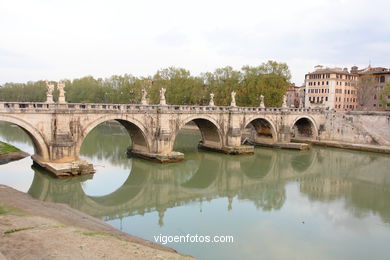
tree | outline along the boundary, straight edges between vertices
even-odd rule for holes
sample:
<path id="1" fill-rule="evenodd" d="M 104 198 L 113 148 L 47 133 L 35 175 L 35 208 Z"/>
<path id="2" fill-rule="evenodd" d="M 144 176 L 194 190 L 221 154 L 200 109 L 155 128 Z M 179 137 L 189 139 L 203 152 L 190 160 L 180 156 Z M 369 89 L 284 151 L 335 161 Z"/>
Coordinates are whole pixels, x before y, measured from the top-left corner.
<path id="1" fill-rule="evenodd" d="M 383 91 L 381 97 L 381 103 L 385 110 L 390 110 L 390 82 L 388 82 Z"/>
<path id="2" fill-rule="evenodd" d="M 114 75 L 105 79 L 88 76 L 71 80 L 62 80 L 65 82 L 66 100 L 71 103 L 140 103 L 142 88 L 146 88 L 151 105 L 159 103 L 159 92 L 161 88 L 166 88 L 166 97 L 168 104 L 183 105 L 207 105 L 209 101 L 209 93 L 215 93 L 215 105 L 229 106 L 231 102 L 231 91 L 237 92 L 236 98 L 238 106 L 259 106 L 259 95 L 264 95 L 266 106 L 280 106 L 291 77 L 287 64 L 269 61 L 258 66 L 245 66 L 240 70 L 235 70 L 229 66 L 217 69 L 213 72 L 203 73 L 199 76 L 192 76 L 190 72 L 183 68 L 171 67 L 159 70 L 154 76 L 142 77 L 136 77 L 129 74 L 121 75 Z M 0 98 L 5 101 L 38 101 L 42 102 L 46 100 L 46 86 L 45 81 L 22 83 L 6 83 L 0 90 Z M 56 89 L 53 94 L 55 101 L 59 97 Z"/>
<path id="3" fill-rule="evenodd" d="M 356 87 L 357 93 L 357 97 L 358 109 L 360 110 L 364 110 L 369 108 L 369 104 L 373 97 L 376 93 L 376 89 L 375 82 L 376 84 L 375 77 L 372 76 L 374 75 L 363 75 L 359 77 Z"/>
<path id="4" fill-rule="evenodd" d="M 231 92 L 236 90 L 237 94 L 237 98 L 238 100 L 239 85 L 242 80 L 242 73 L 233 69 L 232 67 L 228 66 L 227 67 L 221 68 L 216 69 L 213 73 L 206 73 L 202 74 L 203 81 L 206 85 L 207 92 L 208 94 L 213 93 L 216 95 L 214 100 L 216 105 L 222 106 L 226 106 L 230 105 L 231 99 Z"/>
<path id="5" fill-rule="evenodd" d="M 157 104 L 159 103 L 159 92 L 161 88 L 166 88 L 166 99 L 168 104 L 187 105 L 199 105 L 203 103 L 202 101 L 204 97 L 205 93 L 204 85 L 202 79 L 198 77 L 193 77 L 188 70 L 181 68 L 170 67 L 165 69 L 159 70 L 153 77 L 153 83 L 150 95 L 151 102 Z"/>
<path id="6" fill-rule="evenodd" d="M 240 89 L 237 95 L 241 104 L 248 106 L 259 106 L 259 96 L 263 94 L 265 101 L 265 105 L 271 107 L 277 107 L 282 105 L 283 98 L 290 83 L 291 74 L 286 63 L 278 63 L 274 61 L 269 61 L 267 62 L 255 67 L 245 66 L 242 68 L 243 74 L 243 79 L 241 83 Z"/>

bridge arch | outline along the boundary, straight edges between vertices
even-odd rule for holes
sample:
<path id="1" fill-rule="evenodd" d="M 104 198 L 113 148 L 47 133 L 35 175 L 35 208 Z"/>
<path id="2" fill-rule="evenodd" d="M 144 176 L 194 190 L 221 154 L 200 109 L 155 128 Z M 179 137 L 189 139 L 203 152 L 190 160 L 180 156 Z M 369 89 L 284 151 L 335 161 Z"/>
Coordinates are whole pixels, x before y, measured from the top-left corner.
<path id="1" fill-rule="evenodd" d="M 0 115 L 0 121 L 11 123 L 18 126 L 19 127 L 29 136 L 33 143 L 34 150 L 35 156 L 39 157 L 43 160 L 48 160 L 50 159 L 48 146 L 44 138 L 38 129 L 37 129 L 27 122 L 14 116 Z"/>
<path id="2" fill-rule="evenodd" d="M 148 136 L 148 131 L 141 122 L 137 120 L 132 118 L 122 117 L 117 115 L 113 115 L 109 116 L 105 115 L 93 121 L 88 123 L 82 130 L 77 144 L 76 150 L 76 154 L 79 155 L 82 144 L 85 138 L 90 132 L 92 130 L 99 125 L 106 122 L 111 121 L 116 121 L 122 125 L 127 131 L 131 139 L 132 143 L 132 148 L 134 151 L 145 152 L 149 152 L 151 148 L 151 142 Z"/>
<path id="3" fill-rule="evenodd" d="M 277 141 L 277 134 L 276 127 L 272 120 L 264 116 L 253 116 L 248 119 L 244 122 L 244 126 L 243 129 L 247 128 L 248 126 L 252 125 L 254 130 L 251 134 L 250 139 L 256 143 L 261 144 L 271 144 Z"/>
<path id="4" fill-rule="evenodd" d="M 291 125 L 292 133 L 292 138 L 316 138 L 318 135 L 318 128 L 315 120 L 310 116 L 298 116 L 293 122 Z"/>
<path id="5" fill-rule="evenodd" d="M 201 141 L 203 146 L 214 149 L 222 149 L 224 142 L 222 130 L 219 125 L 217 121 L 210 117 L 206 115 L 193 115 L 195 116 L 190 116 L 183 119 L 178 122 L 176 126 L 176 130 L 174 132 L 171 137 L 172 143 L 172 147 L 178 134 L 181 129 L 188 123 L 192 121 L 196 124 L 199 129 L 201 133 L 202 139 Z"/>

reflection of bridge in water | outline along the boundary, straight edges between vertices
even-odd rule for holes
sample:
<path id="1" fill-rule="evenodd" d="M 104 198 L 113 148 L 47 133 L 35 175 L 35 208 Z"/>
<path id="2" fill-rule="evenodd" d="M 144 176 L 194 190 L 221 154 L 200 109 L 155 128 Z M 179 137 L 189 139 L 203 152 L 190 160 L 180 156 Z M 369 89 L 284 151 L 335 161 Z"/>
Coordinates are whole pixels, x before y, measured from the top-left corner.
<path id="1" fill-rule="evenodd" d="M 47 175 L 35 170 L 35 176 L 29 192 L 33 196 L 42 200 L 66 203 L 75 208 L 95 217 L 107 219 L 114 219 L 158 211 L 160 219 L 162 225 L 164 213 L 167 209 L 194 202 L 206 201 L 216 198 L 226 197 L 229 201 L 228 210 L 233 206 L 233 198 L 251 201 L 259 208 L 263 210 L 277 210 L 282 207 L 286 199 L 285 185 L 291 181 L 297 181 L 300 186 L 300 191 L 308 196 L 312 200 L 324 201 L 340 198 L 345 198 L 347 208 L 357 215 L 367 211 L 378 213 L 386 222 L 390 222 L 390 176 L 385 176 L 389 156 L 375 156 L 327 149 L 301 152 L 259 149 L 254 158 L 242 157 L 238 160 L 231 160 L 225 157 L 210 153 L 198 153 L 199 160 L 195 161 L 191 160 L 185 162 L 186 166 L 174 164 L 163 166 L 146 162 L 138 159 L 133 159 L 131 171 L 127 179 L 119 189 L 105 196 L 97 197 L 86 195 L 82 187 L 83 177 L 68 179 L 54 179 Z M 376 173 L 370 172 L 370 166 L 380 170 Z"/>

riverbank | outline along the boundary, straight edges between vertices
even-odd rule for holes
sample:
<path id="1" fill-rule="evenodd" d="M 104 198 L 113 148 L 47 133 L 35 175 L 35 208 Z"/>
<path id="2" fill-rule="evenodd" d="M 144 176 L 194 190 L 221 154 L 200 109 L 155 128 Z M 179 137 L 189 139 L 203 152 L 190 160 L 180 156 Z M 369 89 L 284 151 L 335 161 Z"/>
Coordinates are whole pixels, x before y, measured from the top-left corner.
<path id="1" fill-rule="evenodd" d="M 312 145 L 327 147 L 337 148 L 349 150 L 353 150 L 367 152 L 372 152 L 379 153 L 390 154 L 390 147 L 388 146 L 371 145 L 367 144 L 357 144 L 338 141 L 334 141 L 320 140 L 322 141 L 314 140 L 313 140 L 292 139 L 293 142 L 302 143 L 306 143 Z"/>
<path id="2" fill-rule="evenodd" d="M 17 148 L 13 146 L 6 143 L 0 141 L 0 164 L 8 163 L 8 162 L 25 158 L 25 157 L 29 156 L 29 154 L 20 150 Z"/>
<path id="3" fill-rule="evenodd" d="M 127 234 L 118 230 L 102 221 L 71 208 L 68 205 L 41 201 L 33 198 L 29 195 L 4 185 L 0 185 L 0 259 L 4 255 L 6 259 L 194 259 L 194 258 L 178 254 L 175 250 Z"/>

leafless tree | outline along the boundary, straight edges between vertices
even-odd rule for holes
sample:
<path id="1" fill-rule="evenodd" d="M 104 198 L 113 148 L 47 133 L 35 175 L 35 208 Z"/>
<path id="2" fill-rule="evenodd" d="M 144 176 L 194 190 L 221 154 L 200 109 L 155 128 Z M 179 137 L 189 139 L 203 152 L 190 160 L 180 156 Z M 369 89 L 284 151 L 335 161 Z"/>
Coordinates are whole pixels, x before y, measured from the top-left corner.
<path id="1" fill-rule="evenodd" d="M 370 103 L 372 102 L 373 98 L 377 93 L 376 92 L 376 84 L 377 82 L 374 76 L 370 75 L 362 75 L 364 76 L 360 76 L 356 86 L 357 92 L 358 111 L 359 110 L 364 110 L 369 109 Z"/>

